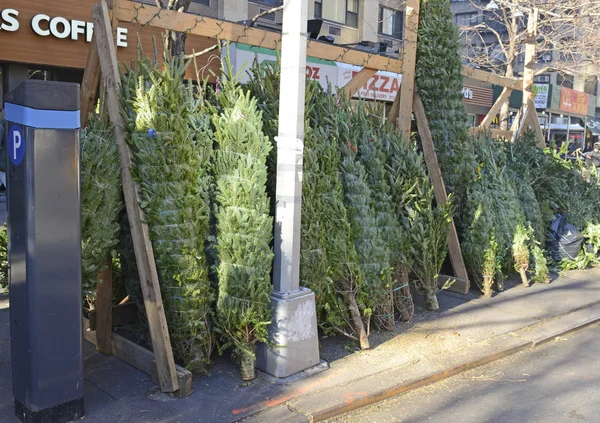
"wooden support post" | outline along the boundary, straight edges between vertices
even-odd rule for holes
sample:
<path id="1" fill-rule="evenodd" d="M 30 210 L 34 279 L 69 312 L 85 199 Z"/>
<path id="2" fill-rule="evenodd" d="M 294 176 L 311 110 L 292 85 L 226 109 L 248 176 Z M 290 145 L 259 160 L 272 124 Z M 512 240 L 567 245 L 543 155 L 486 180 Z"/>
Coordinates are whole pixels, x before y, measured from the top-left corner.
<path id="1" fill-rule="evenodd" d="M 342 88 L 345 93 L 346 98 L 349 99 L 353 97 L 376 73 L 377 69 L 364 68 L 356 74 L 346 85 Z"/>
<path id="2" fill-rule="evenodd" d="M 106 267 L 99 275 L 100 281 L 97 285 L 97 294 L 95 306 L 96 322 L 97 342 L 96 346 L 98 351 L 104 354 L 112 354 L 112 300 L 113 296 L 112 283 L 112 261 L 108 260 Z"/>
<path id="3" fill-rule="evenodd" d="M 416 55 L 417 49 L 418 31 L 420 4 L 420 0 L 407 0 L 406 4 L 405 19 L 405 34 L 403 43 L 402 70 L 402 83 L 399 90 L 400 94 L 398 129 L 405 140 L 409 140 L 410 136 L 413 105 L 415 78 Z"/>
<path id="4" fill-rule="evenodd" d="M 80 92 L 80 105 L 81 127 L 84 128 L 87 124 L 89 114 L 93 112 L 96 102 L 98 87 L 100 81 L 101 73 L 97 46 L 95 42 L 92 42 L 89 49 Z"/>
<path id="5" fill-rule="evenodd" d="M 512 142 L 517 142 L 521 134 L 523 127 L 526 125 L 530 111 L 529 105 L 525 105 L 519 112 L 515 118 L 511 127 L 511 131 L 513 132 Z"/>
<path id="6" fill-rule="evenodd" d="M 530 123 L 532 128 L 535 133 L 536 141 L 537 141 L 536 145 L 540 148 L 545 148 L 545 140 L 541 126 L 539 120 L 533 99 L 531 97 L 528 102 L 529 109 L 533 112 L 530 115 Z"/>
<path id="7" fill-rule="evenodd" d="M 536 39 L 537 35 L 538 19 L 539 10 L 535 7 L 528 13 L 527 30 L 527 38 L 525 50 L 525 58 L 523 80 L 523 107 L 526 107 L 533 98 L 533 85 L 535 74 Z"/>
<path id="8" fill-rule="evenodd" d="M 132 237 L 136 259 L 154 354 L 157 365 L 160 387 L 163 392 L 173 392 L 179 390 L 179 384 L 162 300 L 157 272 L 148 227 L 144 221 L 142 212 L 140 208 L 139 188 L 134 181 L 130 172 L 131 162 L 131 153 L 125 139 L 123 119 L 120 112 L 119 96 L 121 83 L 108 8 L 105 0 L 101 0 L 92 9 L 95 36 L 99 54 L 101 67 L 107 91 L 107 103 L 110 118 L 115 130 L 115 135 L 121 162 L 121 173 L 124 196 Z"/>
<path id="9" fill-rule="evenodd" d="M 494 118 L 500 111 L 502 107 L 509 99 L 512 92 L 510 88 L 505 87 L 496 101 L 484 119 L 481 123 L 479 127 L 484 130 L 488 128 L 492 122 Z"/>
<path id="10" fill-rule="evenodd" d="M 401 95 L 400 90 L 401 84 L 396 93 L 396 96 L 392 104 L 387 120 L 391 123 L 398 129 L 398 120 L 400 104 L 400 99 Z"/>
<path id="11" fill-rule="evenodd" d="M 445 204 L 448 200 L 445 185 L 438 162 L 433 140 L 422 101 L 418 93 L 415 93 L 413 107 L 419 133 L 421 139 L 424 156 L 432 184 L 433 184 L 435 197 L 438 204 Z M 448 242 L 449 254 L 456 277 L 467 282 L 460 286 L 452 285 L 453 291 L 458 291 L 464 294 L 468 294 L 470 289 L 467 271 L 464 262 L 456 228 L 452 218 L 448 235 Z"/>

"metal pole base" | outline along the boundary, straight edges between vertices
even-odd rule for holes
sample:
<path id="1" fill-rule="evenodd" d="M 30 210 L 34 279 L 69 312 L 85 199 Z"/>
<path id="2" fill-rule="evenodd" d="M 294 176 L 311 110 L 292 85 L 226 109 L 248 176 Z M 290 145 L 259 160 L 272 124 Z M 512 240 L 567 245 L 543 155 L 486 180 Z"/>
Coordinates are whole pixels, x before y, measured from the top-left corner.
<path id="1" fill-rule="evenodd" d="M 79 419 L 84 416 L 84 402 L 83 398 L 74 400 L 48 408 L 34 411 L 18 400 L 15 399 L 15 415 L 24 423 L 46 423 L 50 422 L 55 423 L 64 423 Z"/>
<path id="2" fill-rule="evenodd" d="M 278 292 L 274 292 L 271 297 L 272 322 L 269 328 L 269 339 L 274 346 L 263 344 L 257 345 L 257 368 L 269 374 L 279 378 L 284 378 L 313 367 L 320 363 L 316 314 L 315 296 L 312 291 L 300 286 L 300 290 L 287 294 L 282 294 Z"/>

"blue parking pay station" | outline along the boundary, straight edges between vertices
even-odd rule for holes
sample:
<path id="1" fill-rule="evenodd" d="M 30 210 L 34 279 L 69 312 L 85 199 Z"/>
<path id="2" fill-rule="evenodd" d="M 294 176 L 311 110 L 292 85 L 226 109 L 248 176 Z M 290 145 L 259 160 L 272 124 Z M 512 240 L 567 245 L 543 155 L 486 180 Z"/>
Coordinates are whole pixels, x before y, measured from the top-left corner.
<path id="1" fill-rule="evenodd" d="M 48 81 L 27 80 L 5 97 L 8 207 L 8 247 L 12 375 L 16 417 L 24 422 L 57 423 L 66 422 L 83 416 L 83 371 L 82 350 L 80 205 L 79 184 L 79 84 Z"/>

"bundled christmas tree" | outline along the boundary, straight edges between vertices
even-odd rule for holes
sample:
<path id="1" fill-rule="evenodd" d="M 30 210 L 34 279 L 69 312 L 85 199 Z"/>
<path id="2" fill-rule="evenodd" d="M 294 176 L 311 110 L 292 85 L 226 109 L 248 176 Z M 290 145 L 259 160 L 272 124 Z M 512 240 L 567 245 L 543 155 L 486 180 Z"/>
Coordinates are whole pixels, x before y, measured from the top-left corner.
<path id="1" fill-rule="evenodd" d="M 208 192 L 211 179 L 210 162 L 212 151 L 212 139 L 210 135 L 210 118 L 201 111 L 202 102 L 191 85 L 183 83 L 186 66 L 182 58 L 171 58 L 167 56 L 162 69 L 148 60 L 140 58 L 123 76 L 123 92 L 122 105 L 128 139 L 133 151 L 133 175 L 140 185 L 141 207 L 149 228 L 171 340 L 175 354 L 192 371 L 202 371 L 208 363 L 213 344 L 209 323 L 211 312 L 212 294 L 209 282 L 205 245 L 208 236 L 209 216 Z"/>
<path id="2" fill-rule="evenodd" d="M 218 99 L 222 110 L 213 116 L 214 134 L 217 147 L 214 163 L 214 172 L 216 180 L 216 198 L 215 215 L 217 224 L 216 247 L 218 261 L 217 268 L 219 291 L 217 305 L 217 330 L 224 342 L 221 349 L 233 347 L 234 354 L 239 359 L 242 379 L 246 380 L 255 379 L 255 346 L 257 342 L 267 342 L 267 325 L 271 322 L 270 297 L 272 290 L 270 274 L 272 269 L 273 255 L 271 247 L 273 221 L 269 214 L 269 200 L 266 192 L 267 174 L 267 158 L 272 147 L 271 142 L 262 132 L 263 122 L 255 100 L 237 86 L 230 76 L 226 74 L 222 81 Z"/>
<path id="3" fill-rule="evenodd" d="M 119 241 L 119 215 L 123 209 L 123 202 L 120 172 L 120 162 L 113 130 L 106 114 L 90 116 L 87 127 L 80 131 L 81 217 L 82 261 L 82 289 L 86 304 L 88 309 L 93 309 L 95 300 L 99 274 L 111 259 Z"/>
<path id="4" fill-rule="evenodd" d="M 474 179 L 471 146 L 468 140 L 467 119 L 462 93 L 464 80 L 462 73 L 463 65 L 461 59 L 462 40 L 458 28 L 453 22 L 453 17 L 448 0 L 421 0 L 420 15 L 418 32 L 417 57 L 415 76 L 416 87 L 422 99 L 441 169 L 447 189 L 453 192 L 457 216 L 462 216 L 470 185 Z M 458 227 L 464 223 L 459 219 Z"/>
<path id="5" fill-rule="evenodd" d="M 380 330 L 393 330 L 394 315 L 393 310 L 393 300 L 390 296 L 392 285 L 392 271 L 389 261 L 389 250 L 378 226 L 377 215 L 372 203 L 372 192 L 367 181 L 367 175 L 364 167 L 357 158 L 357 148 L 352 142 L 354 134 L 348 133 L 344 140 L 348 144 L 342 147 L 342 171 L 346 205 L 354 234 L 354 243 L 358 257 L 358 262 L 365 281 L 365 290 L 368 294 L 367 306 L 371 309 L 375 322 Z"/>
<path id="6" fill-rule="evenodd" d="M 342 183 L 339 170 L 341 157 L 337 142 L 340 129 L 339 112 L 343 110 L 339 102 L 314 82 L 307 81 L 306 96 L 306 126 L 304 144 L 300 282 L 314 292 L 316 297 L 317 321 L 320 328 L 325 334 L 341 334 L 359 341 L 361 348 L 369 348 L 368 333 L 369 310 L 363 302 L 366 296 L 346 210 Z M 273 139 L 277 132 L 279 91 L 279 69 L 272 65 L 260 66 L 255 62 L 249 73 L 251 78 L 246 86 L 257 100 L 263 119 L 263 132 Z M 269 157 L 269 180 L 274 194 L 276 159 L 273 150 Z"/>
<path id="7" fill-rule="evenodd" d="M 386 165 L 387 159 L 382 140 L 378 133 L 379 122 L 374 121 L 367 112 L 364 103 L 359 103 L 353 118 L 354 128 L 359 127 L 361 132 L 354 138 L 357 145 L 358 159 L 366 171 L 366 181 L 371 192 L 371 206 L 374 213 L 378 237 L 381 241 L 381 249 L 378 255 L 380 259 L 380 265 L 385 278 L 380 287 L 374 291 L 377 296 L 373 298 L 375 304 L 373 317 L 378 328 L 391 331 L 395 329 L 394 314 L 394 288 L 402 285 L 400 281 L 394 279 L 401 276 L 393 271 L 399 264 L 400 247 L 398 243 L 400 239 L 400 221 L 394 213 L 393 202 L 388 181 Z"/>

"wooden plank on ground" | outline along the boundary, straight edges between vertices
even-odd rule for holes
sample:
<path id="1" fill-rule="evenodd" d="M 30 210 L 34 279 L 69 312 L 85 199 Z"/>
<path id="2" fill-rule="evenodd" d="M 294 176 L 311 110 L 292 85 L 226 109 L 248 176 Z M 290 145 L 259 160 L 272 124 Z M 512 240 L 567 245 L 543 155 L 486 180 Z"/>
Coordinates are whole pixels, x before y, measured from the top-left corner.
<path id="1" fill-rule="evenodd" d="M 139 319 L 139 311 L 137 305 L 132 302 L 128 302 L 130 303 L 120 304 L 112 307 L 112 325 L 113 329 L 115 326 L 129 324 L 137 322 Z M 91 310 L 89 314 L 90 326 L 91 330 L 97 330 L 97 314 L 96 310 Z"/>
<path id="2" fill-rule="evenodd" d="M 438 204 L 445 204 L 448 200 L 445 184 L 441 172 L 438 162 L 433 140 L 422 101 L 417 92 L 414 96 L 413 108 L 417 124 L 419 134 L 421 138 L 423 151 L 430 178 L 434 188 L 435 197 Z M 449 289 L 451 290 L 465 294 L 469 293 L 470 288 L 468 283 L 469 279 L 464 262 L 456 228 L 454 223 L 454 219 L 452 219 L 448 236 L 448 242 L 449 254 L 454 271 L 456 277 L 468 282 L 463 286 L 454 286 Z"/>
<path id="3" fill-rule="evenodd" d="M 377 73 L 377 69 L 363 68 L 343 87 L 344 94 L 348 100 L 351 98 Z"/>
<path id="4" fill-rule="evenodd" d="M 175 364 L 162 299 L 152 246 L 149 236 L 148 226 L 144 222 L 143 215 L 140 207 L 139 188 L 135 183 L 130 172 L 131 162 L 131 153 L 125 139 L 124 126 L 120 110 L 119 96 L 121 83 L 111 26 L 106 0 L 101 0 L 92 9 L 95 36 L 99 54 L 101 67 L 107 90 L 107 101 L 110 119 L 115 129 L 115 135 L 121 162 L 121 175 L 125 202 L 130 225 L 136 260 L 154 353 L 157 363 L 160 386 L 163 392 L 173 392 L 179 389 Z"/>
<path id="5" fill-rule="evenodd" d="M 480 124 L 480 128 L 487 129 L 491 124 L 496 116 L 500 111 L 502 107 L 509 99 L 512 92 L 510 88 L 505 87 L 496 101 L 488 113 Z"/>
<path id="6" fill-rule="evenodd" d="M 420 0 L 407 0 L 405 8 L 405 34 L 403 43 L 402 68 L 402 83 L 399 89 L 400 94 L 399 115 L 397 127 L 404 140 L 410 140 L 413 105 L 416 59 L 420 4 Z"/>
<path id="7" fill-rule="evenodd" d="M 112 260 L 109 260 L 106 265 L 106 268 L 99 273 L 99 281 L 97 284 L 97 293 L 95 305 L 95 325 L 97 341 L 96 347 L 98 351 L 104 354 L 112 354 L 112 310 L 112 300 L 113 296 L 112 281 Z"/>
<path id="8" fill-rule="evenodd" d="M 89 114 L 93 112 L 96 102 L 101 73 L 97 47 L 95 42 L 92 42 L 89 49 L 87 60 L 80 91 L 80 105 L 81 127 L 84 128 L 87 124 Z"/>
<path id="9" fill-rule="evenodd" d="M 156 362 L 153 352 L 117 334 L 113 334 L 112 345 L 113 355 L 137 369 L 152 377 L 154 382 L 158 384 L 158 378 Z M 179 390 L 172 394 L 182 398 L 188 396 L 192 391 L 192 373 L 180 366 L 176 366 L 176 370 L 178 382 Z M 96 342 L 96 332 L 90 329 L 90 321 L 83 317 L 83 338 L 94 345 Z"/>
<path id="10" fill-rule="evenodd" d="M 117 18 L 120 21 L 166 29 L 222 40 L 226 40 L 271 49 L 281 49 L 281 33 L 269 31 L 203 16 L 163 9 L 154 6 L 123 0 L 119 2 Z M 340 46 L 329 43 L 310 40 L 307 43 L 307 56 L 346 63 L 361 66 L 372 69 L 383 70 L 397 73 L 401 73 L 401 60 Z"/>

